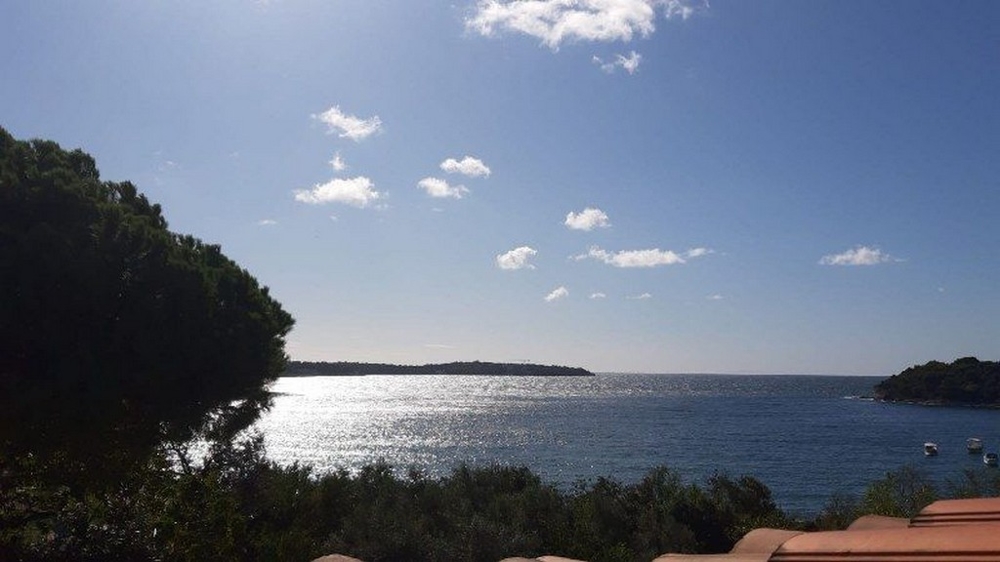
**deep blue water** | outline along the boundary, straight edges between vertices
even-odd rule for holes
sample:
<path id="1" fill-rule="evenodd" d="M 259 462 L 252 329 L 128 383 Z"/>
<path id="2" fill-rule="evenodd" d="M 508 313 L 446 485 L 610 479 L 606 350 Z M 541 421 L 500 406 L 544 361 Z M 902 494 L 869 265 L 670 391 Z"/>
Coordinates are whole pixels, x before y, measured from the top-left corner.
<path id="1" fill-rule="evenodd" d="M 527 465 L 547 482 L 565 486 L 604 475 L 633 483 L 653 467 L 664 464 L 679 473 L 686 482 L 700 483 L 717 471 L 733 476 L 752 475 L 768 485 L 779 505 L 789 513 L 816 514 L 834 493 L 860 494 L 869 483 L 902 466 L 913 465 L 941 483 L 958 479 L 964 469 L 987 470 L 979 457 L 965 453 L 966 437 L 982 437 L 988 450 L 1000 450 L 1000 411 L 887 404 L 862 398 L 870 395 L 878 377 L 607 374 L 589 378 L 438 376 L 309 377 L 280 379 L 272 389 L 279 393 L 272 410 L 260 421 L 270 457 L 280 462 L 300 461 L 313 465 L 319 472 L 339 468 L 353 470 L 382 458 L 400 469 L 414 465 L 434 475 L 446 474 L 458 463 Z M 926 440 L 939 443 L 940 456 L 925 458 L 921 446 Z"/>

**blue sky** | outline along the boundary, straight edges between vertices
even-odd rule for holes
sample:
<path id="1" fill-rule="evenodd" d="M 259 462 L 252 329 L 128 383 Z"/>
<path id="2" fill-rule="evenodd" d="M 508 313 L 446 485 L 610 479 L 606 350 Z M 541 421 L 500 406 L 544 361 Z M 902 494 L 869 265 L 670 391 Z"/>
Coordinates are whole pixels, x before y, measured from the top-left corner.
<path id="1" fill-rule="evenodd" d="M 913 364 L 968 356 L 1000 360 L 1000 228 L 1000 3 L 908 1 L 455 0 L 71 1 L 31 0 L 0 5 L 0 124 L 18 138 L 46 138 L 93 154 L 105 179 L 133 181 L 152 200 L 161 204 L 172 229 L 215 243 L 258 278 L 298 321 L 287 346 L 294 359 L 419 363 L 461 360 L 524 361 L 582 366 L 595 371 L 890 374 Z"/>

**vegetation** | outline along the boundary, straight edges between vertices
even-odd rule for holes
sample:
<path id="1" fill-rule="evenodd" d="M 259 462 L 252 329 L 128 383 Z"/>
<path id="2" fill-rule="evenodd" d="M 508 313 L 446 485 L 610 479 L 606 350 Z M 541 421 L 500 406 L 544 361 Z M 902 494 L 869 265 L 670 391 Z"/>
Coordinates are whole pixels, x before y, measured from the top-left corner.
<path id="1" fill-rule="evenodd" d="M 715 475 L 704 487 L 683 484 L 676 474 L 664 468 L 653 470 L 640 482 L 628 486 L 606 478 L 565 492 L 544 483 L 525 467 L 458 467 L 447 477 L 432 479 L 414 469 L 400 477 L 388 464 L 369 465 L 355 475 L 340 472 L 317 477 L 303 466 L 280 467 L 266 461 L 258 439 L 249 439 L 192 471 L 148 470 L 113 492 L 75 497 L 61 489 L 28 487 L 0 492 L 0 560 L 307 560 L 336 551 L 370 561 L 440 561 L 497 560 L 514 555 L 537 556 L 552 552 L 594 561 L 646 561 L 665 552 L 725 552 L 748 530 L 757 526 L 790 524 L 771 499 L 767 488 L 754 479 Z"/>
<path id="2" fill-rule="evenodd" d="M 523 363 L 499 363 L 475 361 L 471 362 L 455 362 L 443 364 L 429 364 L 416 366 L 375 363 L 341 362 L 318 362 L 290 361 L 283 376 L 346 376 L 369 375 L 425 375 L 432 374 L 510 376 L 593 376 L 593 373 L 581 368 Z"/>
<path id="3" fill-rule="evenodd" d="M 905 466 L 897 470 L 889 472 L 883 478 L 871 483 L 860 497 L 834 495 L 821 512 L 812 520 L 804 523 L 802 528 L 810 530 L 830 530 L 843 529 L 860 516 L 869 514 L 893 517 L 912 518 L 928 505 L 940 499 L 991 497 L 1000 497 L 1000 472 L 993 470 L 964 470 L 957 480 L 935 483 L 926 474 L 911 466 Z"/>
<path id="4" fill-rule="evenodd" d="M 875 397 L 882 400 L 925 403 L 985 406 L 1000 406 L 1000 363 L 988 361 L 980 361 L 974 357 L 959 358 L 950 364 L 934 361 L 922 365 L 910 367 L 900 373 L 880 382 L 875 388 Z"/>
<path id="5" fill-rule="evenodd" d="M 369 465 L 352 475 L 342 471 L 319 476 L 302 466 L 281 467 L 265 460 L 259 437 L 242 441 L 188 472 L 162 467 L 135 475 L 116 491 L 76 497 L 62 489 L 30 487 L 0 491 L 0 560 L 40 560 L 307 560 L 339 551 L 370 562 L 499 560 L 512 555 L 535 556 L 554 553 L 594 562 L 647 561 L 664 552 L 701 553 L 726 552 L 752 528 L 769 527 L 809 530 L 842 529 L 863 513 L 910 517 L 937 498 L 994 495 L 1000 490 L 1000 472 L 971 471 L 945 495 L 914 468 L 903 468 L 872 484 L 860 497 L 836 496 L 814 520 L 792 520 L 773 503 L 768 487 L 750 477 L 713 476 L 703 485 L 685 484 L 675 472 L 663 467 L 651 470 L 639 483 L 627 484 L 604 478 L 564 491 L 544 483 L 524 467 L 459 467 L 443 478 L 430 478 L 414 468 L 401 474 L 386 464 Z"/>
<path id="6" fill-rule="evenodd" d="M 130 493 L 131 478 L 163 460 L 165 449 L 187 462 L 183 445 L 196 437 L 223 446 L 252 423 L 269 402 L 266 385 L 280 374 L 285 365 L 284 340 L 293 320 L 254 278 L 221 253 L 220 247 L 169 231 L 159 206 L 151 203 L 130 183 L 101 182 L 94 159 L 80 150 L 66 151 L 50 141 L 18 141 L 0 127 L 0 319 L 0 489 L 22 503 L 42 502 L 21 515 L 30 519 L 43 516 L 52 501 L 88 502 L 91 494 Z"/>

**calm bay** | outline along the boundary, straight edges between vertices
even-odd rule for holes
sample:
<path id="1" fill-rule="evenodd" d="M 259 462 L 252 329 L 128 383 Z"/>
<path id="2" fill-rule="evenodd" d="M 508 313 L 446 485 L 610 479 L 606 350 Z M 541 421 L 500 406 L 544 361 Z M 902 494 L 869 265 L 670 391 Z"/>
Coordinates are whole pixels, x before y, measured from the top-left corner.
<path id="1" fill-rule="evenodd" d="M 280 378 L 271 388 L 277 395 L 272 409 L 258 423 L 266 442 L 269 457 L 281 463 L 299 462 L 313 466 L 318 473 L 339 469 L 352 471 L 381 459 L 402 470 L 414 466 L 433 476 L 442 476 L 461 463 L 527 465 L 545 481 L 564 487 L 603 476 L 633 483 L 655 466 L 668 466 L 689 483 L 701 483 L 715 472 L 756 477 L 770 488 L 779 506 L 788 512 L 812 516 L 836 493 L 857 494 L 888 471 L 911 465 L 943 484 L 960 478 L 963 470 L 993 471 L 964 449 L 966 437 L 982 437 L 988 451 L 1000 450 L 1000 411 L 984 409 L 932 407 L 882 403 L 867 398 L 881 377 L 779 375 L 708 375 L 602 374 L 592 377 L 500 377 L 441 375 Z M 939 443 L 940 456 L 925 458 L 921 446 L 926 440 Z"/>

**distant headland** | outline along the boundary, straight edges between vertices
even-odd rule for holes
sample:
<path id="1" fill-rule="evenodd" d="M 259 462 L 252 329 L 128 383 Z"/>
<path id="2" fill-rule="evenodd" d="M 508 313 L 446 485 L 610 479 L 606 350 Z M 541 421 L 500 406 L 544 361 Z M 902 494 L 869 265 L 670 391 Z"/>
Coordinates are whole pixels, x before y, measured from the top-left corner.
<path id="1" fill-rule="evenodd" d="M 874 387 L 875 399 L 893 402 L 915 403 L 929 405 L 946 405 L 988 407 L 1000 407 L 1000 363 L 992 361 L 981 361 L 974 357 L 959 358 L 950 364 L 934 361 L 908 368 L 900 373 L 882 381 Z"/>
<path id="2" fill-rule="evenodd" d="M 287 377 L 302 376 L 353 376 L 376 375 L 432 375 L 436 374 L 453 375 L 524 376 L 595 376 L 592 372 L 582 368 L 524 363 L 501 363 L 476 361 L 418 365 L 400 365 L 379 363 L 290 361 L 282 375 Z"/>

